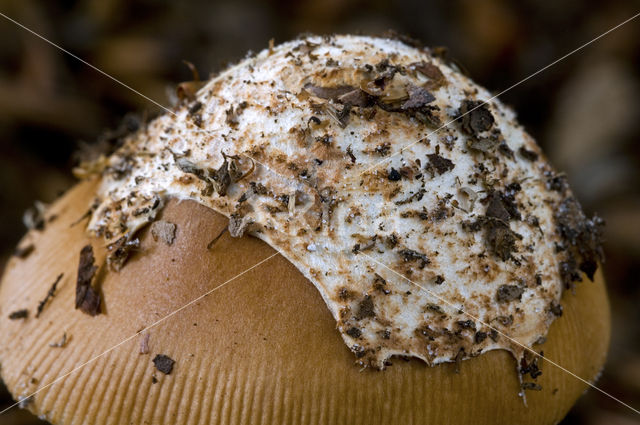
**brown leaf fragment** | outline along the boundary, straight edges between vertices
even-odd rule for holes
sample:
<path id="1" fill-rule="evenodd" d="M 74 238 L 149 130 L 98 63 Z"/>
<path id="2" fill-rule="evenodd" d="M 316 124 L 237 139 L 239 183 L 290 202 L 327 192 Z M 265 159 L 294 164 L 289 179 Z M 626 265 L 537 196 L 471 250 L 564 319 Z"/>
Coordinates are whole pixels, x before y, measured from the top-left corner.
<path id="1" fill-rule="evenodd" d="M 8 318 L 11 320 L 15 320 L 24 319 L 28 318 L 29 311 L 26 309 L 21 309 L 13 312 L 9 314 Z"/>
<path id="2" fill-rule="evenodd" d="M 426 191 L 424 188 L 419 189 L 417 192 L 402 200 L 398 201 L 395 202 L 396 205 L 402 205 L 410 203 L 416 201 L 421 201 Z"/>
<path id="3" fill-rule="evenodd" d="M 202 108 L 203 104 L 199 101 L 195 101 L 189 108 L 188 113 L 191 115 L 198 113 Z"/>
<path id="4" fill-rule="evenodd" d="M 533 162 L 537 160 L 539 156 L 537 153 L 526 149 L 523 145 L 518 149 L 518 153 L 524 158 L 528 160 Z"/>
<path id="5" fill-rule="evenodd" d="M 440 68 L 432 63 L 422 61 L 424 62 L 414 63 L 409 65 L 409 67 L 414 69 L 422 74 L 430 80 L 426 84 L 426 88 L 434 90 L 446 84 L 447 82 L 445 77 Z"/>
<path id="6" fill-rule="evenodd" d="M 563 314 L 563 309 L 562 305 L 554 300 L 552 300 L 549 306 L 549 310 L 553 315 L 557 317 L 561 317 Z"/>
<path id="7" fill-rule="evenodd" d="M 490 153 L 494 151 L 498 144 L 498 142 L 496 139 L 487 137 L 481 137 L 479 138 L 471 138 L 467 140 L 467 147 L 475 151 L 479 151 L 485 153 Z"/>
<path id="8" fill-rule="evenodd" d="M 375 312 L 375 307 L 371 296 L 366 295 L 359 303 L 357 311 L 355 315 L 355 319 L 360 320 L 371 317 L 375 317 L 376 313 Z"/>
<path id="9" fill-rule="evenodd" d="M 40 302 L 37 308 L 36 316 L 34 317 L 38 318 L 42 312 L 46 304 L 55 294 L 56 289 L 58 284 L 62 278 L 64 274 L 62 273 L 58 275 L 56 279 L 53 283 L 44 299 Z"/>
<path id="10" fill-rule="evenodd" d="M 220 196 L 225 196 L 228 188 L 231 184 L 232 180 L 229 171 L 229 164 L 227 155 L 223 154 L 224 160 L 222 165 L 218 169 L 214 171 L 210 177 L 215 190 Z"/>
<path id="11" fill-rule="evenodd" d="M 506 261 L 511 258 L 513 252 L 517 251 L 516 241 L 523 237 L 510 229 L 508 221 L 514 218 L 520 219 L 520 215 L 513 199 L 513 194 L 505 195 L 500 192 L 493 192 L 489 197 L 489 202 L 485 215 L 472 222 L 468 221 L 462 222 L 463 229 L 474 232 L 484 228 L 485 230 L 485 242 L 490 251 L 502 260 Z"/>
<path id="12" fill-rule="evenodd" d="M 537 379 L 543 373 L 541 369 L 541 364 L 544 357 L 544 353 L 545 352 L 541 351 L 538 356 L 526 350 L 520 360 L 520 364 L 519 371 L 523 376 L 529 374 L 532 379 Z"/>
<path id="13" fill-rule="evenodd" d="M 350 158 L 352 164 L 356 162 L 356 158 L 352 150 L 351 145 L 349 145 L 346 150 L 346 151 Z"/>
<path id="14" fill-rule="evenodd" d="M 203 191 L 203 195 L 210 196 L 214 190 L 221 196 L 225 196 L 228 188 L 231 185 L 232 181 L 229 168 L 230 165 L 228 159 L 236 160 L 239 158 L 226 155 L 222 151 L 222 155 L 224 159 L 223 163 L 217 170 L 205 169 L 200 167 L 183 157 L 175 157 L 175 163 L 181 171 L 194 175 L 207 184 L 207 186 Z"/>
<path id="15" fill-rule="evenodd" d="M 441 156 L 437 153 L 427 155 L 429 161 L 425 168 L 433 174 L 437 174 L 441 175 L 448 171 L 452 170 L 456 165 L 450 160 Z"/>
<path id="16" fill-rule="evenodd" d="M 205 170 L 199 167 L 194 163 L 190 161 L 183 157 L 178 157 L 174 159 L 177 167 L 182 171 L 186 173 L 192 174 L 202 180 L 206 180 L 206 174 Z"/>
<path id="17" fill-rule="evenodd" d="M 602 231 L 604 224 L 604 220 L 597 216 L 587 218 L 577 200 L 572 197 L 564 199 L 557 209 L 554 217 L 558 231 L 563 241 L 563 245 L 567 249 L 566 254 L 568 258 L 565 265 L 569 279 L 564 283 L 570 286 L 572 281 L 580 279 L 576 272 L 568 269 L 575 265 L 592 280 L 597 269 L 598 263 L 604 261 L 604 255 L 602 247 Z"/>
<path id="18" fill-rule="evenodd" d="M 384 91 L 387 83 L 394 75 L 389 73 L 388 76 L 381 77 L 369 83 L 367 90 L 374 88 L 380 93 L 376 94 L 376 91 L 370 91 L 371 96 L 376 100 L 376 105 L 380 108 L 388 112 L 394 112 L 403 113 L 410 117 L 412 117 L 423 124 L 436 126 L 440 124 L 440 118 L 437 113 L 439 107 L 434 105 L 430 105 L 436 98 L 425 88 L 413 85 L 408 86 L 403 93 L 394 93 L 385 95 Z"/>
<path id="19" fill-rule="evenodd" d="M 509 215 L 509 219 L 514 220 L 521 220 L 522 217 L 518 209 L 517 203 L 515 199 L 515 194 L 521 190 L 519 183 L 514 183 L 509 185 L 505 188 L 505 192 L 495 192 L 494 197 L 499 199 L 502 206 Z"/>
<path id="20" fill-rule="evenodd" d="M 161 240 L 168 245 L 172 245 L 175 239 L 176 228 L 177 226 L 173 223 L 165 221 L 159 220 L 152 223 L 151 228 L 151 234 L 155 241 Z"/>
<path id="21" fill-rule="evenodd" d="M 506 157 L 512 160 L 514 159 L 514 153 L 512 149 L 508 146 L 506 142 L 502 141 L 498 146 L 498 152 L 499 152 Z"/>
<path id="22" fill-rule="evenodd" d="M 256 165 L 255 160 L 247 155 L 245 155 L 246 159 L 250 162 L 249 168 L 243 169 L 241 161 L 239 156 L 230 156 L 232 160 L 229 165 L 229 173 L 232 181 L 236 182 L 240 181 L 253 174 L 255 170 Z"/>
<path id="23" fill-rule="evenodd" d="M 346 331 L 347 335 L 351 336 L 352 338 L 357 339 L 362 335 L 362 333 L 360 329 L 356 327 L 351 327 Z"/>
<path id="24" fill-rule="evenodd" d="M 489 337 L 490 337 L 492 341 L 497 342 L 499 338 L 499 334 L 498 333 L 495 329 L 491 329 L 489 333 Z"/>
<path id="25" fill-rule="evenodd" d="M 419 261 L 419 268 L 422 269 L 430 263 L 430 261 L 426 255 L 417 251 L 409 249 L 404 249 L 399 252 L 403 258 L 404 262 L 412 262 Z"/>
<path id="26" fill-rule="evenodd" d="M 316 60 L 319 57 L 313 53 L 313 51 L 318 48 L 321 44 L 311 42 L 308 40 L 303 40 L 300 44 L 293 48 L 293 50 L 307 55 L 312 62 Z"/>
<path id="27" fill-rule="evenodd" d="M 257 195 L 265 195 L 269 194 L 269 190 L 261 183 L 257 182 L 250 182 L 250 186 L 252 191 Z"/>
<path id="28" fill-rule="evenodd" d="M 505 222 L 510 221 L 511 217 L 505 206 L 499 193 L 494 193 L 491 197 L 485 214 L 489 217 L 496 218 Z"/>
<path id="29" fill-rule="evenodd" d="M 307 83 L 304 87 L 304 90 L 319 98 L 333 101 L 341 104 L 359 107 L 369 107 L 375 105 L 375 96 L 372 96 L 359 88 L 347 85 L 342 85 L 334 87 L 324 87 L 315 85 L 311 83 Z"/>
<path id="30" fill-rule="evenodd" d="M 350 120 L 350 114 L 352 107 L 351 103 L 346 103 L 341 110 L 340 110 L 336 112 L 336 116 L 339 122 L 340 127 L 342 128 L 346 128 Z"/>
<path id="31" fill-rule="evenodd" d="M 455 366 L 454 373 L 459 374 L 460 372 L 460 368 L 462 361 L 464 358 L 466 353 L 464 347 L 461 347 L 456 356 L 454 360 Z"/>
<path id="32" fill-rule="evenodd" d="M 159 196 L 155 195 L 151 200 L 148 201 L 152 202 L 144 207 L 138 208 L 131 214 L 135 217 L 136 217 L 147 214 L 155 210 L 159 207 L 161 203 L 161 198 L 160 200 Z"/>
<path id="33" fill-rule="evenodd" d="M 226 115 L 226 119 L 225 120 L 226 124 L 233 128 L 237 127 L 239 123 L 239 118 L 244 110 L 248 105 L 247 101 L 240 102 L 236 107 L 233 106 L 225 111 Z"/>
<path id="34" fill-rule="evenodd" d="M 480 101 L 464 100 L 460 108 L 462 128 L 464 131 L 471 135 L 478 135 L 478 134 L 488 130 L 493 126 L 495 120 L 489 109 L 488 105 L 484 102 Z"/>
<path id="35" fill-rule="evenodd" d="M 406 111 L 409 110 L 422 108 L 431 102 L 435 101 L 435 98 L 430 92 L 423 88 L 418 86 L 409 86 L 408 91 L 409 99 L 404 102 L 401 106 L 401 109 Z"/>
<path id="36" fill-rule="evenodd" d="M 106 247 L 110 253 L 107 258 L 107 262 L 110 268 L 115 271 L 120 271 L 133 251 L 139 248 L 140 242 L 138 238 L 130 240 L 130 235 L 126 234 Z"/>
<path id="37" fill-rule="evenodd" d="M 232 214 L 229 219 L 228 229 L 229 233 L 232 237 L 242 237 L 249 226 L 254 221 L 250 217 L 246 216 L 240 216 L 236 214 Z"/>
<path id="38" fill-rule="evenodd" d="M 373 288 L 378 291 L 382 292 L 383 294 L 388 295 L 391 293 L 391 290 L 387 288 L 387 284 L 384 278 L 383 278 L 379 275 L 376 272 L 374 275 L 374 279 Z"/>
<path id="39" fill-rule="evenodd" d="M 345 93 L 337 97 L 336 101 L 345 105 L 349 105 L 363 108 L 373 106 L 375 102 L 375 98 L 371 96 L 362 90 L 358 88 Z"/>
<path id="40" fill-rule="evenodd" d="M 438 106 L 428 105 L 420 109 L 412 110 L 408 112 L 411 116 L 415 117 L 421 123 L 435 127 L 439 127 L 442 123 L 441 119 L 437 112 L 441 109 Z"/>
<path id="41" fill-rule="evenodd" d="M 524 291 L 524 289 L 518 286 L 514 285 L 501 285 L 498 289 L 496 294 L 496 298 L 498 302 L 508 302 L 516 300 L 521 300 L 521 297 Z"/>
<path id="42" fill-rule="evenodd" d="M 436 313 L 444 315 L 446 313 L 445 312 L 442 308 L 442 307 L 434 303 L 429 303 L 425 306 L 425 310 L 426 309 L 435 313 Z"/>
<path id="43" fill-rule="evenodd" d="M 547 176 L 546 186 L 548 190 L 555 191 L 561 193 L 565 193 L 569 188 L 567 177 L 564 173 L 559 174 L 552 174 Z"/>
<path id="44" fill-rule="evenodd" d="M 493 254 L 500 258 L 501 260 L 506 261 L 510 258 L 513 252 L 517 251 L 516 245 L 516 241 L 519 235 L 512 231 L 506 223 L 493 220 L 488 222 L 485 238 L 486 242 Z"/>
<path id="45" fill-rule="evenodd" d="M 82 248 L 80 254 L 76 290 L 75 308 L 80 310 L 88 315 L 95 316 L 100 313 L 100 309 L 101 299 L 100 295 L 96 289 L 92 287 L 91 283 L 98 267 L 94 265 L 93 247 L 89 244 Z"/>
<path id="46" fill-rule="evenodd" d="M 456 324 L 459 328 L 464 329 L 470 329 L 475 331 L 476 329 L 476 325 L 474 321 L 469 319 L 470 320 L 458 321 L 457 320 Z"/>
<path id="47" fill-rule="evenodd" d="M 157 370 L 167 375 L 171 374 L 175 363 L 175 361 L 168 356 L 163 354 L 159 354 L 154 357 L 153 362 Z"/>
<path id="48" fill-rule="evenodd" d="M 336 101 L 339 97 L 353 92 L 357 90 L 357 88 L 352 86 L 347 85 L 343 85 L 334 87 L 324 87 L 315 85 L 311 83 L 307 83 L 303 88 L 314 96 L 323 99 L 332 100 Z"/>
<path id="49" fill-rule="evenodd" d="M 487 337 L 487 333 L 482 331 L 478 331 L 477 333 L 476 331 L 475 337 L 474 339 L 476 344 L 482 343 Z"/>
<path id="50" fill-rule="evenodd" d="M 205 82 L 203 81 L 186 81 L 178 84 L 176 88 L 176 94 L 181 103 L 182 102 L 188 101 L 190 102 L 195 100 L 197 91 L 204 86 Z"/>
<path id="51" fill-rule="evenodd" d="M 13 255 L 18 258 L 23 259 L 27 258 L 34 250 L 35 248 L 34 244 L 30 243 L 22 247 L 17 247 L 14 252 Z"/>
<path id="52" fill-rule="evenodd" d="M 581 280 L 581 278 L 575 258 L 569 254 L 567 261 L 562 261 L 559 265 L 561 278 L 564 283 L 565 288 L 568 289 L 572 288 L 574 283 Z"/>
<path id="53" fill-rule="evenodd" d="M 395 65 L 390 62 L 390 57 L 386 57 L 375 65 L 375 70 L 383 74 L 378 78 L 383 78 L 391 80 L 395 74 L 401 70 L 401 67 Z"/>

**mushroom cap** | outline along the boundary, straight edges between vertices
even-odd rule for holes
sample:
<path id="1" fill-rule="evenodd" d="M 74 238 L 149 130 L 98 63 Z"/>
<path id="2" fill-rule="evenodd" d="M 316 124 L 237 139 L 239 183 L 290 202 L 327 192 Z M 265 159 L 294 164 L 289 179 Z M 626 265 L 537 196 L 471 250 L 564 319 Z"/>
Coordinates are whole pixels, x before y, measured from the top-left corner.
<path id="1" fill-rule="evenodd" d="M 30 231 L 21 243 L 33 243 L 36 249 L 24 259 L 10 259 L 0 286 L 0 358 L 3 378 L 15 398 L 28 395 L 77 367 L 76 371 L 39 392 L 26 408 L 55 424 L 284 424 L 377 424 L 400 423 L 425 424 L 557 424 L 585 389 L 585 384 L 544 360 L 538 381 L 543 391 L 527 391 L 527 407 L 522 400 L 513 357 L 506 350 L 493 350 L 461 363 L 459 374 L 452 363 L 430 367 L 420 360 L 392 358 L 394 364 L 383 371 L 356 368 L 353 356 L 336 331 L 335 322 L 316 288 L 287 260 L 279 254 L 236 278 L 237 274 L 276 253 L 269 245 L 253 237 L 230 238 L 226 233 L 208 250 L 207 245 L 227 224 L 226 217 L 193 201 L 170 200 L 158 218 L 176 225 L 175 241 L 170 245 L 152 236 L 149 227 L 140 233 L 141 246 L 119 273 L 107 273 L 103 264 L 95 278 L 104 300 L 102 314 L 92 317 L 74 309 L 76 272 L 81 248 L 91 242 L 99 266 L 106 256 L 103 239 L 90 239 L 81 225 L 72 226 L 84 213 L 96 190 L 96 181 L 86 181 L 77 185 L 51 206 L 44 231 Z M 552 323 L 546 342 L 533 348 L 585 380 L 595 380 L 605 360 L 610 330 L 609 305 L 600 271 L 593 282 L 584 282 L 563 294 L 564 315 Z M 144 334 L 125 339 L 227 281 L 225 285 L 147 330 L 149 354 L 139 354 Z M 34 310 L 60 272 L 64 274 L 39 318 L 34 318 Z M 176 360 L 171 374 L 162 374 L 152 361 L 159 353 Z M 25 307 L 31 312 L 27 319 L 8 320 L 9 313 Z M 50 347 L 66 332 L 68 338 L 64 347 Z M 109 352 L 89 363 L 91 359 L 111 348 Z"/>

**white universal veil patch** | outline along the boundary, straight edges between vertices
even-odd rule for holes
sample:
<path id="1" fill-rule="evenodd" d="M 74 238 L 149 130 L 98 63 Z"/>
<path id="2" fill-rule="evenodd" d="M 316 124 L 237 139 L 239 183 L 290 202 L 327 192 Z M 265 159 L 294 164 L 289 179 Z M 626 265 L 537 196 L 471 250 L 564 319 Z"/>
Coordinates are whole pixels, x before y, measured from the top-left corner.
<path id="1" fill-rule="evenodd" d="M 559 302 L 562 290 L 580 278 L 581 271 L 592 277 L 600 257 L 598 239 L 600 220 L 586 218 L 566 185 L 564 177 L 551 169 L 532 138 L 518 125 L 512 111 L 491 98 L 489 94 L 428 49 L 412 47 L 392 39 L 349 36 L 308 37 L 263 51 L 208 81 L 192 100 L 176 109 L 176 116 L 162 115 L 128 138 L 120 149 L 101 162 L 102 179 L 88 229 L 112 243 L 111 265 L 117 269 L 126 259 L 126 246 L 141 227 L 152 221 L 167 198 L 192 199 L 229 217 L 229 232 L 236 237 L 246 232 L 267 242 L 293 263 L 318 289 L 336 321 L 342 337 L 362 365 L 383 368 L 391 355 L 414 356 L 432 364 L 468 358 L 492 349 L 507 349 L 521 360 L 525 351 L 494 329 L 529 347 L 545 336 L 552 320 L 562 312 Z M 429 290 L 425 291 L 376 263 L 377 261 Z M 460 119 L 435 132 L 440 126 L 462 115 Z M 520 362 L 523 374 L 532 368 Z M 454 305 L 442 304 L 432 293 Z"/>

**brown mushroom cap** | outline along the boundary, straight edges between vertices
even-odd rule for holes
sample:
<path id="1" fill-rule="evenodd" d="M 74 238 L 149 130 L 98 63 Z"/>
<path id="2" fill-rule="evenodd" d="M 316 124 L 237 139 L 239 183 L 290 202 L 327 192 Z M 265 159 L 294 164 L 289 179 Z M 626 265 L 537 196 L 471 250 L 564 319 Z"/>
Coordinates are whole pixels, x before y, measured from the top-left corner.
<path id="1" fill-rule="evenodd" d="M 316 288 L 290 263 L 279 254 L 148 330 L 149 354 L 139 354 L 143 335 L 138 335 L 38 393 L 27 408 L 55 424 L 165 424 L 387 424 L 391 423 L 422 424 L 551 424 L 559 421 L 588 386 L 548 362 L 542 361 L 541 391 L 526 391 L 528 406 L 523 405 L 513 355 L 499 349 L 462 362 L 457 375 L 453 363 L 429 367 L 421 361 L 393 358 L 393 365 L 383 371 L 359 369 L 336 329 L 336 324 Z M 160 218 L 177 225 L 173 245 L 154 240 L 148 228 L 141 233 L 141 248 L 119 273 L 105 271 L 103 240 L 88 240 L 82 225 L 70 225 L 84 214 L 95 190 L 95 183 L 83 181 L 54 204 L 47 216 L 57 216 L 42 232 L 32 231 L 26 237 L 36 248 L 26 259 L 11 258 L 0 286 L 0 358 L 3 379 L 16 399 L 34 392 L 266 258 L 276 252 L 261 240 L 246 236 L 235 240 L 224 234 L 209 251 L 206 246 L 227 224 L 227 218 L 193 201 L 169 201 Z M 593 382 L 604 364 L 610 333 L 609 306 L 601 273 L 593 283 L 585 281 L 563 295 L 564 315 L 552 324 L 546 342 L 533 348 L 579 376 Z M 102 314 L 92 317 L 74 308 L 79 252 L 89 241 L 94 247 L 103 302 Z M 39 318 L 34 318 L 36 308 L 59 273 L 64 273 L 53 298 L 48 301 Z M 152 359 L 162 353 L 176 361 L 172 372 L 167 376 L 155 368 Z M 27 307 L 30 312 L 28 319 L 8 320 L 10 312 Z M 63 348 L 50 347 L 66 333 L 69 339 Z"/>

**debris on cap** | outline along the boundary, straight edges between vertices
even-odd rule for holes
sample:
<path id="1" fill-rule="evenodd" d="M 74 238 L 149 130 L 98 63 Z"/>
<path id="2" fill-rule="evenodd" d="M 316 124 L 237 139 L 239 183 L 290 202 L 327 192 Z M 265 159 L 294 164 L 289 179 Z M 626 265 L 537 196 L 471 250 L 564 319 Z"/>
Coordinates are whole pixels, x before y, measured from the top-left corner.
<path id="1" fill-rule="evenodd" d="M 154 357 L 153 362 L 157 370 L 167 375 L 171 374 L 175 363 L 175 361 L 168 356 L 163 354 L 159 354 Z"/>
<path id="2" fill-rule="evenodd" d="M 152 223 L 151 228 L 151 233 L 155 241 L 160 240 L 168 245 L 172 245 L 175 239 L 176 225 L 172 223 L 165 221 L 160 220 Z"/>
<path id="3" fill-rule="evenodd" d="M 60 273 L 52 284 L 45 297 L 39 302 L 36 313 L 35 318 L 39 318 L 50 299 L 52 299 L 55 295 L 56 290 L 59 283 L 64 275 L 63 273 Z"/>
<path id="4" fill-rule="evenodd" d="M 26 309 L 20 309 L 10 313 L 8 317 L 11 320 L 27 319 L 30 312 Z"/>
<path id="5" fill-rule="evenodd" d="M 100 293 L 92 286 L 93 279 L 98 267 L 94 265 L 93 247 L 90 244 L 83 247 L 80 253 L 80 257 L 77 278 L 76 291 L 75 308 L 91 316 L 94 316 L 100 313 L 101 301 Z"/>
<path id="6" fill-rule="evenodd" d="M 169 197 L 194 200 L 229 217 L 229 234 L 237 238 L 248 232 L 270 244 L 294 264 L 320 291 L 345 341 L 361 365 L 383 368 L 391 355 L 415 356 L 431 364 L 459 361 L 493 349 L 507 349 L 520 359 L 524 348 L 499 334 L 504 333 L 529 348 L 547 334 L 563 291 L 580 278 L 580 272 L 592 277 L 603 255 L 600 246 L 601 219 L 586 217 L 560 174 L 551 168 L 533 139 L 517 123 L 515 114 L 487 91 L 449 66 L 429 49 L 406 44 L 401 40 L 358 36 L 307 37 L 267 49 L 212 78 L 186 103 L 129 136 L 102 168 L 102 181 L 87 229 L 110 244 L 112 269 L 119 270 L 137 245 L 136 232 L 153 221 Z M 157 221 L 151 233 L 170 244 L 172 230 Z M 170 371 L 173 362 L 157 355 L 156 368 Z"/>

